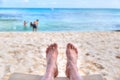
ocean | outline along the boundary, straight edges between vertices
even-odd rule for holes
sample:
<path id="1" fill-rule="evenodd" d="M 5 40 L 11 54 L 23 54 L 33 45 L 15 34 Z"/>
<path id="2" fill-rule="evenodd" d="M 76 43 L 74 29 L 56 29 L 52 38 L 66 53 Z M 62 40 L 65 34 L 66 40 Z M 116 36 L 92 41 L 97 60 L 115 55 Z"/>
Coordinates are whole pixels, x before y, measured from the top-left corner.
<path id="1" fill-rule="evenodd" d="M 120 30 L 120 9 L 100 9 L 94 8 L 96 9 L 82 8 L 0 8 L 0 31 L 21 31 L 27 32 L 28 31 L 32 31 L 32 27 L 30 27 L 30 22 L 34 22 L 37 19 L 39 19 L 38 31 L 42 32 L 61 31 L 73 31 L 77 32 L 92 31 L 107 31 Z M 27 26 L 25 28 L 23 24 L 24 20 L 25 21 L 27 22 Z"/>

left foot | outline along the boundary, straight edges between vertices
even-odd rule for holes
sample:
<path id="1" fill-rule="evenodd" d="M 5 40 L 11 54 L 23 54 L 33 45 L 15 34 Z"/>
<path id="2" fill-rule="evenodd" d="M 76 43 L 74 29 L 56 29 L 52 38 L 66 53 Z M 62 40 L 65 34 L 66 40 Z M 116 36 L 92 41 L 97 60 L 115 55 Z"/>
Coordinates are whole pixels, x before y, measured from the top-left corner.
<path id="1" fill-rule="evenodd" d="M 47 62 L 47 66 L 48 72 L 52 72 L 53 77 L 56 77 L 58 74 L 57 59 L 58 53 L 57 44 L 55 43 L 53 44 L 51 44 L 46 50 L 46 54 Z"/>

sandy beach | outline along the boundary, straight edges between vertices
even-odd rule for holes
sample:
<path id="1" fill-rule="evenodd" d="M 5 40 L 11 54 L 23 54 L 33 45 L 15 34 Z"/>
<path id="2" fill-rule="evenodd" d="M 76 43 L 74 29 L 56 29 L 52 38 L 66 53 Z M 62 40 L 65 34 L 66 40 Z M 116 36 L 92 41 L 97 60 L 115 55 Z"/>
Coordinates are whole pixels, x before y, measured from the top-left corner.
<path id="1" fill-rule="evenodd" d="M 45 51 L 49 44 L 50 45 L 52 43 L 57 43 L 58 45 L 58 49 L 59 53 L 58 58 L 58 62 L 57 60 L 59 71 L 59 75 L 57 76 L 65 76 L 66 60 L 66 54 L 65 56 L 66 46 L 68 42 L 73 43 L 78 49 L 79 54 L 78 61 L 78 68 L 80 75 L 85 76 L 83 75 L 100 74 L 104 77 L 105 80 L 114 80 L 119 77 L 120 77 L 120 32 L 34 32 L 36 33 L 30 32 L 1 32 L 0 35 L 0 80 L 8 80 L 9 76 L 13 73 L 15 72 L 20 73 L 31 74 L 38 75 L 42 75 L 45 73 L 46 67 L 46 56 Z"/>

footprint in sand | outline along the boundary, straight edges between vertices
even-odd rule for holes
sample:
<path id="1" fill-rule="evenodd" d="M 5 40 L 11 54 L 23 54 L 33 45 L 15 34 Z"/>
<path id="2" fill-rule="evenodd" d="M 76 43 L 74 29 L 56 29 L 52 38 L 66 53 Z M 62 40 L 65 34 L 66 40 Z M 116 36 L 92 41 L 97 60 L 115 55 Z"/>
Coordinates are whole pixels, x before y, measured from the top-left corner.
<path id="1" fill-rule="evenodd" d="M 94 65 L 95 66 L 99 69 L 104 69 L 104 68 L 101 64 L 95 63 L 93 63 Z"/>
<path id="2" fill-rule="evenodd" d="M 118 59 L 120 59 L 120 56 L 118 55 L 115 57 Z"/>
<path id="3" fill-rule="evenodd" d="M 101 64 L 90 61 L 88 61 L 88 63 L 94 66 L 99 69 L 104 69 L 104 68 Z"/>

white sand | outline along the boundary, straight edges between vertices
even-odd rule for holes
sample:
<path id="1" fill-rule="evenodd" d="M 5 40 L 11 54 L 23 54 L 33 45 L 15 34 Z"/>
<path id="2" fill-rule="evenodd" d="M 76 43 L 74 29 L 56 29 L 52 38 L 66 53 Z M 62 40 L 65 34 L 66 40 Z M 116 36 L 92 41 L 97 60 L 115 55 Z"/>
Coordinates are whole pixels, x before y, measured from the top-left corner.
<path id="1" fill-rule="evenodd" d="M 21 73 L 43 75 L 45 71 L 46 67 L 46 64 L 45 51 L 48 45 L 55 42 L 58 44 L 59 50 L 58 60 L 59 74 L 58 76 L 65 76 L 64 72 L 65 72 L 66 61 L 66 57 L 65 52 L 67 43 L 71 42 L 71 43 L 75 44 L 78 49 L 79 53 L 78 65 L 79 73 L 82 75 L 101 74 L 105 79 L 110 80 L 114 80 L 119 77 L 120 77 L 120 32 L 74 32 L 63 32 L 59 33 L 55 32 L 54 33 L 50 32 L 46 33 L 40 32 L 42 33 L 31 33 L 33 32 L 27 33 L 19 33 L 21 32 L 15 33 L 9 33 L 2 32 L 4 33 L 0 33 L 0 80 L 8 80 L 9 77 L 12 73 L 17 72 Z"/>

